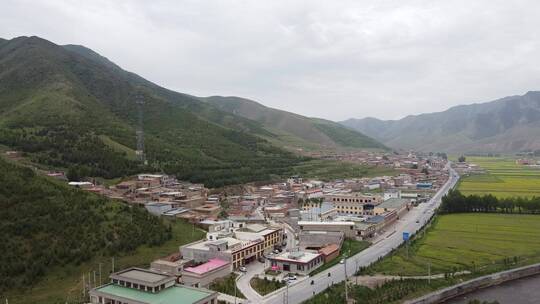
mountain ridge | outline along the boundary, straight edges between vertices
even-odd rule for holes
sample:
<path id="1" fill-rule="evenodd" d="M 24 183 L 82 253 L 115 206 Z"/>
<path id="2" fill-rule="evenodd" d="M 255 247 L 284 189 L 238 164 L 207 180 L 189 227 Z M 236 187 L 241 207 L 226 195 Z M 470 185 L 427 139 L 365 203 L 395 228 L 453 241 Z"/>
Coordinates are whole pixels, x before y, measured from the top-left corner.
<path id="1" fill-rule="evenodd" d="M 540 126 L 540 91 L 529 91 L 523 95 L 514 95 L 488 102 L 454 106 L 444 111 L 414 115 L 410 115 L 398 120 L 379 120 L 375 118 L 351 119 L 340 122 L 344 126 L 357 130 L 375 138 L 389 146 L 396 148 L 415 149 L 430 151 L 464 152 L 485 153 L 494 152 L 501 153 L 540 149 L 538 126 Z"/>
<path id="2" fill-rule="evenodd" d="M 291 168 L 307 159 L 281 148 L 283 135 L 257 121 L 222 110 L 198 97 L 166 89 L 120 67 L 105 57 L 84 46 L 76 45 L 59 45 L 35 36 L 0 41 L 0 144 L 26 152 L 31 160 L 48 166 L 75 172 L 74 176 L 119 177 L 142 171 L 161 171 L 194 182 L 203 182 L 212 187 L 258 180 L 268 180 L 291 173 Z M 139 123 L 138 107 L 144 113 L 145 152 L 148 166 L 136 161 L 133 156 L 137 145 L 135 132 Z M 360 136 L 339 125 L 340 132 Z M 143 101 L 139 106 L 135 100 Z M 337 132 L 329 128 L 326 132 Z"/>
<path id="3" fill-rule="evenodd" d="M 294 145 L 294 141 L 299 142 L 309 142 L 318 144 L 320 148 L 359 148 L 386 149 L 386 147 L 365 135 L 353 130 L 348 130 L 337 123 L 332 121 L 320 118 L 302 116 L 302 115 L 266 106 L 258 102 L 245 98 L 233 96 L 211 96 L 201 99 L 217 107 L 222 110 L 259 122 L 268 129 L 276 130 L 283 133 L 281 136 L 288 139 L 283 140 L 284 144 L 289 144 Z"/>

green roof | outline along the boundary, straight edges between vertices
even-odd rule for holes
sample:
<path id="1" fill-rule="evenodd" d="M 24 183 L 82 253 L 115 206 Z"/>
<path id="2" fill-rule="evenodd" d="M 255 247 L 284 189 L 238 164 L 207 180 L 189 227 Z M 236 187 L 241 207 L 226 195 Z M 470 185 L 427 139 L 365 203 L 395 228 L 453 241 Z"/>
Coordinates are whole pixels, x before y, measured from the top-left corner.
<path id="1" fill-rule="evenodd" d="M 151 304 L 179 304 L 194 303 L 203 299 L 211 295 L 212 293 L 207 291 L 176 285 L 155 293 L 147 292 L 112 284 L 97 288 L 96 291 L 108 294 L 115 296 L 138 301 Z"/>

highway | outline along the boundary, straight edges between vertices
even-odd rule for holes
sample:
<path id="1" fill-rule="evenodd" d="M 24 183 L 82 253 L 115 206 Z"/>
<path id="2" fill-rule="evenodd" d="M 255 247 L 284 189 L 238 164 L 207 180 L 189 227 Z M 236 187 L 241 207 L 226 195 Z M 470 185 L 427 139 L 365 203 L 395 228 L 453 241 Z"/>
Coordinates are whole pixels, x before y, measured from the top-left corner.
<path id="1" fill-rule="evenodd" d="M 278 292 L 274 293 L 269 296 L 255 299 L 256 303 L 267 303 L 271 304 L 284 303 L 290 304 L 300 303 L 323 291 L 330 286 L 344 280 L 346 267 L 348 277 L 354 274 L 359 267 L 367 266 L 389 253 L 403 243 L 403 232 L 408 232 L 413 235 L 428 222 L 436 208 L 440 205 L 442 197 L 452 188 L 453 188 L 459 179 L 457 173 L 450 166 L 448 162 L 447 167 L 449 170 L 449 179 L 429 201 L 414 208 L 400 219 L 387 234 L 382 240 L 374 244 L 365 250 L 347 259 L 346 264 L 339 264 L 308 279 L 293 285 Z"/>

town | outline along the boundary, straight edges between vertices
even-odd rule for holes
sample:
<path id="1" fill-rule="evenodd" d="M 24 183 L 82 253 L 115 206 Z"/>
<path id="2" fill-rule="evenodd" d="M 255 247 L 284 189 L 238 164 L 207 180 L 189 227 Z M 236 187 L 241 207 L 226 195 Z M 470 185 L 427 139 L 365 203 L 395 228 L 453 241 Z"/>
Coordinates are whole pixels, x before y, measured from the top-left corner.
<path id="1" fill-rule="evenodd" d="M 192 184 L 164 174 L 139 174 L 109 187 L 97 184 L 95 180 L 70 181 L 70 186 L 118 200 L 135 207 L 145 208 L 151 214 L 171 220 L 189 222 L 194 229 L 204 229 L 206 238 L 179 247 L 177 251 L 152 262 L 149 268 L 132 267 L 111 273 L 109 283 L 99 286 L 89 278 L 83 287 L 92 303 L 141 303 L 147 300 L 153 303 L 162 298 L 182 296 L 194 303 L 241 302 L 246 300 L 239 296 L 240 292 L 249 300 L 260 301 L 263 296 L 309 279 L 312 275 L 336 265 L 345 263 L 345 259 L 384 239 L 384 234 L 392 232 L 399 219 L 422 203 L 426 203 L 450 179 L 445 155 L 411 153 L 406 154 L 372 153 L 365 154 L 362 163 L 374 166 L 385 166 L 394 170 L 395 175 L 331 180 L 327 181 L 293 176 L 281 181 L 263 185 L 245 184 L 240 193 L 205 188 L 203 184 Z M 234 294 L 225 294 L 210 287 L 221 280 L 231 280 L 235 283 Z M 46 175 L 67 181 L 62 172 L 45 172 Z"/>

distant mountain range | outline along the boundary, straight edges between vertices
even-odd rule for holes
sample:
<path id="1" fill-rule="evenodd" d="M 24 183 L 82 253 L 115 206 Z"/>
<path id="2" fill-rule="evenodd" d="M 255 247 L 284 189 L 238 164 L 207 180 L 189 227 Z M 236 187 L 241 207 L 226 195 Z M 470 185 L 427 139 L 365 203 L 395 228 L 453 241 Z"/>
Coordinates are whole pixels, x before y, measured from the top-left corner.
<path id="1" fill-rule="evenodd" d="M 70 170 L 73 176 L 99 176 L 107 178 L 119 177 L 141 171 L 164 171 L 195 182 L 206 182 L 210 187 L 265 179 L 290 173 L 291 167 L 306 160 L 290 151 L 309 149 L 344 148 L 385 148 L 382 144 L 358 132 L 329 121 L 314 119 L 265 107 L 254 102 L 234 97 L 221 97 L 201 98 L 165 89 L 133 73 L 124 70 L 106 58 L 85 47 L 77 45 L 60 46 L 38 37 L 20 37 L 9 40 L 0 39 L 0 145 L 26 152 L 32 160 L 45 165 Z M 135 159 L 136 140 L 135 131 L 139 123 L 137 100 L 142 101 L 143 124 L 145 135 L 145 149 L 148 165 L 144 166 Z"/>
<path id="2" fill-rule="evenodd" d="M 441 151 L 463 153 L 469 152 L 484 153 L 495 152 L 499 153 L 535 150 L 540 149 L 540 92 L 532 91 L 520 96 L 511 96 L 489 102 L 476 104 L 456 106 L 442 112 L 408 116 L 399 120 L 380 120 L 375 118 L 351 119 L 339 122 L 343 125 L 372 137 L 393 148 L 414 149 L 426 151 Z"/>

